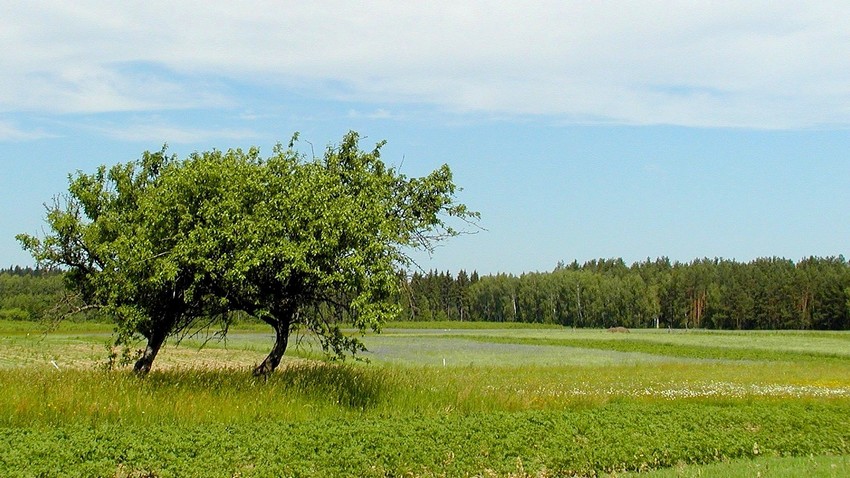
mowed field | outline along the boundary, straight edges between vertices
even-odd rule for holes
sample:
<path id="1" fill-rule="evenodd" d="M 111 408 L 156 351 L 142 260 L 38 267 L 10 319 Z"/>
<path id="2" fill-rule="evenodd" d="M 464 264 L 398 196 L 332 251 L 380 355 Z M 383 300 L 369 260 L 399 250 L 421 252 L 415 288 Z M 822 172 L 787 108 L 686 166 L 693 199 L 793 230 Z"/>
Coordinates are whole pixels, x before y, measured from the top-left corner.
<path id="1" fill-rule="evenodd" d="M 272 342 L 271 331 L 257 325 L 232 329 L 226 342 L 201 335 L 170 343 L 160 352 L 151 375 L 141 380 L 125 369 L 105 371 L 111 327 L 104 325 L 67 323 L 46 334 L 41 324 L 0 321 L 0 476 L 105 476 L 110 477 L 279 476 L 850 476 L 850 332 L 736 332 L 633 330 L 629 333 L 547 327 L 506 327 L 495 324 L 392 324 L 381 333 L 364 336 L 367 361 L 325 362 L 309 336 L 292 345 L 280 369 L 268 380 L 253 379 L 248 370 L 263 359 Z"/>

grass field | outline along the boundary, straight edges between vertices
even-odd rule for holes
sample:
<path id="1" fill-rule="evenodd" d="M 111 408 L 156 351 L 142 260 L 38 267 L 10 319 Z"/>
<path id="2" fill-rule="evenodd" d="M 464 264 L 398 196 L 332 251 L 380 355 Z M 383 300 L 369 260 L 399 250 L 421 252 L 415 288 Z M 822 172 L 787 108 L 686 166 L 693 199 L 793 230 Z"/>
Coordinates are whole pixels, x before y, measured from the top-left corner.
<path id="1" fill-rule="evenodd" d="M 39 324 L 0 321 L 0 475 L 9 476 L 557 476 L 847 476 L 850 469 L 850 333 L 800 332 L 731 332 L 635 330 L 627 334 L 545 327 L 499 327 L 495 324 L 392 324 L 381 334 L 365 335 L 368 362 L 322 362 L 309 336 L 291 349 L 277 374 L 265 382 L 250 377 L 249 368 L 263 359 L 273 337 L 259 325 L 234 329 L 225 343 L 194 336 L 163 348 L 151 374 L 141 381 L 126 370 L 103 371 L 111 327 L 97 324 L 65 324 L 47 334 Z"/>

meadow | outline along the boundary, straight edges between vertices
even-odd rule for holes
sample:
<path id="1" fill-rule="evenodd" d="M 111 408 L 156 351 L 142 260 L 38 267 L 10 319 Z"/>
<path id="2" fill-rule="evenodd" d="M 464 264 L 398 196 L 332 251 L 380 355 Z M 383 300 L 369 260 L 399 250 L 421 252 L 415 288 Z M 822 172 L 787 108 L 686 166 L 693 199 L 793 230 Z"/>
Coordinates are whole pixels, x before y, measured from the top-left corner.
<path id="1" fill-rule="evenodd" d="M 262 325 L 233 328 L 226 342 L 202 335 L 167 344 L 149 376 L 141 380 L 125 369 L 105 370 L 111 326 L 69 322 L 45 334 L 43 324 L 0 321 L 0 476 L 105 476 L 109 477 L 272 476 L 841 476 L 850 475 L 850 332 L 724 332 L 697 330 L 633 330 L 629 333 L 610 333 L 604 330 L 474 323 L 398 323 L 362 338 L 369 349 L 363 361 L 325 362 L 309 336 L 292 345 L 280 370 L 266 381 L 250 376 L 250 367 L 263 359 L 273 337 Z"/>

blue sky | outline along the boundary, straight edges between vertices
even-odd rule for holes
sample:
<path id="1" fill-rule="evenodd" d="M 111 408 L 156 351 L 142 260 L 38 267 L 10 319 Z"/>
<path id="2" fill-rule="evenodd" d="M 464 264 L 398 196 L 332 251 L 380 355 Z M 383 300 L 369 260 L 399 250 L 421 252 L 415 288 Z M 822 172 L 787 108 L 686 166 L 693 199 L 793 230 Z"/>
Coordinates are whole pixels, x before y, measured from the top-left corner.
<path id="1" fill-rule="evenodd" d="M 431 258 L 418 256 L 423 268 L 478 270 L 483 273 L 551 270 L 559 260 L 622 257 L 629 262 L 662 255 L 685 262 L 698 257 L 726 257 L 745 261 L 764 256 L 848 255 L 850 181 L 850 5 L 845 2 L 500 2 L 497 10 L 491 2 L 271 2 L 47 2 L 35 4 L 3 3 L 0 12 L 0 265 L 33 263 L 13 239 L 18 232 L 41 232 L 45 203 L 66 189 L 68 173 L 131 160 L 166 143 L 178 155 L 213 148 L 260 146 L 266 152 L 299 130 L 303 148 L 320 150 L 352 128 L 365 136 L 364 146 L 386 138 L 385 159 L 409 175 L 422 175 L 446 162 L 453 168 L 461 200 L 482 213 L 482 230 L 444 243 Z"/>

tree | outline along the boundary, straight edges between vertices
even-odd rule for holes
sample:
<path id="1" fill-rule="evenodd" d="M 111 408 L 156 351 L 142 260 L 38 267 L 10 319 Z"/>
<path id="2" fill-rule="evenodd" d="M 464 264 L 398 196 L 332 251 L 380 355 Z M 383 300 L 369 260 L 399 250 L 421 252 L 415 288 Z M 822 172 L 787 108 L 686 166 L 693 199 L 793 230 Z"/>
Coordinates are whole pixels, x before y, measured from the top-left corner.
<path id="1" fill-rule="evenodd" d="M 68 196 L 48 209 L 47 221 L 52 233 L 43 239 L 22 235 L 18 238 L 40 263 L 67 268 L 68 285 L 82 295 L 91 306 L 108 309 L 117 319 L 120 340 L 142 335 L 149 343 L 134 369 L 147 372 L 165 338 L 199 323 L 217 323 L 226 334 L 230 311 L 244 311 L 268 323 L 275 331 L 276 341 L 267 358 L 253 371 L 259 375 L 271 373 L 280 362 L 292 331 L 303 326 L 317 334 L 325 351 L 338 357 L 364 349 L 360 341 L 341 332 L 340 325 L 347 322 L 360 330 L 375 329 L 398 313 L 398 305 L 390 299 L 398 295 L 399 269 L 412 264 L 406 253 L 415 248 L 433 249 L 435 243 L 458 233 L 446 218 L 474 221 L 478 215 L 455 201 L 455 188 L 450 169 L 445 165 L 423 178 L 408 178 L 380 161 L 381 142 L 370 152 L 360 151 L 358 134 L 350 131 L 338 146 L 329 146 L 322 158 L 307 158 L 295 149 L 296 134 L 286 149 L 279 144 L 270 158 L 261 159 L 258 149 L 199 152 L 182 161 L 164 153 L 145 153 L 141 160 L 72 177 Z"/>
<path id="2" fill-rule="evenodd" d="M 193 277 L 193 272 L 167 263 L 175 239 L 168 230 L 158 236 L 156 225 L 145 220 L 142 204 L 163 174 L 175 160 L 166 156 L 164 149 L 158 153 L 144 153 L 140 160 L 114 166 L 108 170 L 103 165 L 93 174 L 78 173 L 69 177 L 69 194 L 49 205 L 46 220 L 53 233 L 42 239 L 27 235 L 17 236 L 24 248 L 31 252 L 39 264 L 66 269 L 66 285 L 77 294 L 86 307 L 96 307 L 115 317 L 118 327 L 118 341 L 126 343 L 133 336 L 140 335 L 147 339 L 147 347 L 134 366 L 138 372 L 147 372 L 166 337 L 193 322 L 201 310 L 200 302 L 188 293 Z"/>

